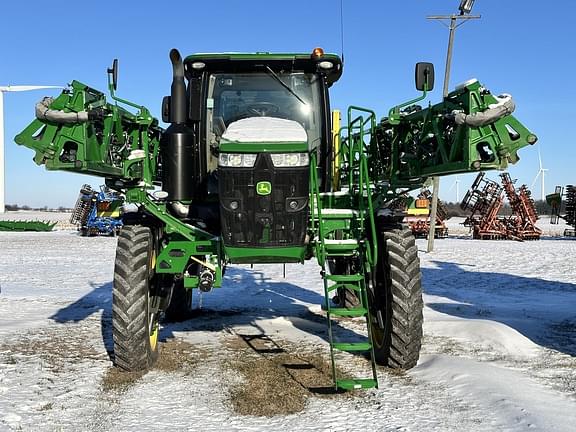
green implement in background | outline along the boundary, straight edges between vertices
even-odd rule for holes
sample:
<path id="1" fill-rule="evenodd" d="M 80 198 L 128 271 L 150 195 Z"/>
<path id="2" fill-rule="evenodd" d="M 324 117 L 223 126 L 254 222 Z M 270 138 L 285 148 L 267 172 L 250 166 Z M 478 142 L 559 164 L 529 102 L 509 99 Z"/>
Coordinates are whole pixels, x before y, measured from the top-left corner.
<path id="1" fill-rule="evenodd" d="M 0 221 L 0 231 L 28 231 L 43 232 L 52 231 L 57 222 L 35 221 Z"/>

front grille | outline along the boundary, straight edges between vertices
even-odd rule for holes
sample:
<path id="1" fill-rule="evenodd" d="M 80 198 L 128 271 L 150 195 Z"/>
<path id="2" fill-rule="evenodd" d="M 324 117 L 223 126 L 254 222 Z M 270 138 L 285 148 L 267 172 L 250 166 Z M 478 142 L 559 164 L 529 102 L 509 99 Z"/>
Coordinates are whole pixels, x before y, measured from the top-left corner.
<path id="1" fill-rule="evenodd" d="M 260 153 L 253 168 L 239 168 L 219 167 L 219 187 L 222 233 L 224 245 L 238 247 L 266 247 L 299 246 L 303 245 L 307 227 L 309 191 L 309 167 L 281 168 L 274 168 L 268 153 Z M 271 190 L 269 195 L 259 195 L 256 190 L 257 184 L 261 182 L 270 182 Z"/>

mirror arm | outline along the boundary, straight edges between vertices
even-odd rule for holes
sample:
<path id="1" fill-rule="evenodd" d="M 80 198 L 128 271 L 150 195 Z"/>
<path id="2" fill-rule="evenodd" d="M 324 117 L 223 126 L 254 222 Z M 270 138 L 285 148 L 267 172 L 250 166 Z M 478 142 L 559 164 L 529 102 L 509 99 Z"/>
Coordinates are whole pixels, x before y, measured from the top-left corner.
<path id="1" fill-rule="evenodd" d="M 113 69 L 109 69 L 107 70 L 108 74 L 108 86 L 111 98 L 116 101 L 135 108 L 141 110 L 146 109 L 142 106 L 118 97 L 115 94 L 114 83 L 112 78 L 113 72 L 114 74 Z"/>
<path id="2" fill-rule="evenodd" d="M 400 109 L 407 106 L 411 105 L 422 100 L 426 98 L 428 90 L 428 80 L 426 79 L 422 95 L 416 98 L 409 101 L 393 107 L 389 110 L 388 117 L 388 123 L 394 125 L 400 123 Z"/>

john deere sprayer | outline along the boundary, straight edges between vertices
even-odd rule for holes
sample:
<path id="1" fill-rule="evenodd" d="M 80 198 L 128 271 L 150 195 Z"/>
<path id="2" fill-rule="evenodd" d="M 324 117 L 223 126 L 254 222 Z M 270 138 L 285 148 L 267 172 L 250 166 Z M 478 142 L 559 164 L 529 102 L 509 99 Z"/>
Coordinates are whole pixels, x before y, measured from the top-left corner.
<path id="1" fill-rule="evenodd" d="M 111 104 L 101 92 L 75 80 L 55 99 L 45 99 L 36 106 L 36 119 L 14 140 L 36 151 L 34 161 L 50 170 L 63 170 L 105 177 L 107 186 L 120 193 L 139 210 L 125 215 L 117 246 L 113 290 L 113 332 L 115 365 L 129 372 L 149 368 L 158 358 L 159 322 L 163 315 L 186 316 L 194 289 L 207 292 L 222 285 L 225 266 L 233 263 L 300 263 L 314 258 L 321 267 L 335 387 L 344 389 L 377 387 L 376 365 L 408 369 L 418 361 L 422 335 L 422 308 L 421 275 L 415 242 L 410 230 L 400 223 L 404 215 L 391 205 L 399 195 L 421 187 L 428 177 L 492 169 L 502 169 L 518 160 L 517 149 L 536 142 L 536 138 L 511 115 L 515 105 L 509 95 L 496 96 L 475 79 L 458 87 L 439 104 L 425 107 L 416 104 L 433 88 L 434 70 L 429 62 L 416 65 L 416 86 L 423 96 L 392 108 L 382 120 L 371 110 L 351 105 L 341 126 L 340 113 L 331 111 L 329 90 L 342 75 L 342 59 L 316 48 L 311 54 L 197 54 L 182 59 L 177 49 L 169 52 L 173 70 L 171 93 L 162 102 L 162 121 L 169 125 L 165 130 L 146 108 L 116 97 L 117 62 L 108 70 Z M 337 376 L 334 360 L 338 351 L 365 355 L 372 365 L 367 377 L 347 379 Z M 341 341 L 333 336 L 333 319 L 352 316 L 367 323 L 363 340 Z"/>

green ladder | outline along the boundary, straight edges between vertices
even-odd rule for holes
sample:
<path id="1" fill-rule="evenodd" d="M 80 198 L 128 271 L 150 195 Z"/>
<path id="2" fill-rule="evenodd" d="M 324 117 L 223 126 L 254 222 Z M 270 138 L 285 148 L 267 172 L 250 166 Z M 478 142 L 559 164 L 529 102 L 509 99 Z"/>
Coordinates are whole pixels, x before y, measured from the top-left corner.
<path id="1" fill-rule="evenodd" d="M 328 324 L 328 331 L 333 379 L 336 389 L 348 390 L 378 388 L 377 371 L 374 357 L 371 333 L 371 327 L 367 296 L 365 286 L 365 280 L 363 272 L 354 274 L 326 274 L 326 263 L 322 267 L 325 296 L 325 307 Z M 336 365 L 336 356 L 337 352 L 364 353 L 369 357 L 372 377 L 368 378 L 343 379 L 339 377 Z M 337 342 L 334 338 L 333 319 L 341 317 L 354 318 L 365 318 L 367 336 L 358 341 Z M 341 239 L 343 240 L 319 238 L 318 241 L 325 261 L 333 257 L 344 257 L 360 254 L 360 243 L 355 239 Z M 328 231 L 342 227 L 350 227 L 353 218 L 357 217 L 357 211 L 349 209 L 318 209 L 317 218 L 323 223 L 323 227 Z M 333 293 L 341 287 L 356 292 L 361 303 L 355 308 L 333 307 L 330 300 Z"/>
<path id="2" fill-rule="evenodd" d="M 372 339 L 364 272 L 364 262 L 370 258 L 370 249 L 357 239 L 365 230 L 366 210 L 362 204 L 358 209 L 347 208 L 351 203 L 352 195 L 348 192 L 330 192 L 320 193 L 315 153 L 311 154 L 311 229 L 316 233 L 315 242 L 315 254 L 322 271 L 325 299 L 325 307 L 327 318 L 332 371 L 335 390 L 348 390 L 378 388 L 377 374 Z M 336 366 L 336 356 L 337 352 L 366 353 L 371 365 L 371 378 L 339 378 Z M 339 317 L 363 317 L 366 324 L 367 336 L 357 338 L 353 341 L 340 342 L 334 339 L 333 319 Z M 326 270 L 329 259 L 335 257 L 353 257 L 357 256 L 362 264 L 357 274 L 328 274 Z M 356 308 L 331 307 L 331 294 L 340 288 L 345 288 L 356 292 L 360 301 Z M 361 166 L 367 170 L 365 157 Z M 372 214 L 370 204 L 368 214 Z"/>

